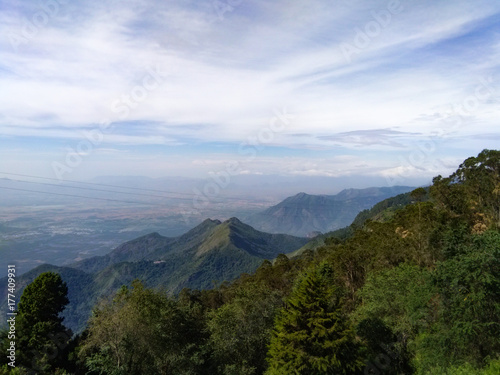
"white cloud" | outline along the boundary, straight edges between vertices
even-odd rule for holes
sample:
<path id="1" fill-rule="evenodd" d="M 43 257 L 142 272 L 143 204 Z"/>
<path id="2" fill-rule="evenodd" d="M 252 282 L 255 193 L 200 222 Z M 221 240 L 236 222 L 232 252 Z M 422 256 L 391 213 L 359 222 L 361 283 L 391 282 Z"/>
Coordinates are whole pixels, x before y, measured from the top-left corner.
<path id="1" fill-rule="evenodd" d="M 491 2 L 401 1 L 402 12 L 391 15 L 390 19 L 349 62 L 340 47 L 344 43 L 353 44 L 359 30 L 365 30 L 376 15 L 386 11 L 388 2 L 366 1 L 243 2 L 219 19 L 210 2 L 173 1 L 162 3 L 151 1 L 108 1 L 66 3 L 25 43 L 13 49 L 8 37 L 0 40 L 0 131 L 1 136 L 54 138 L 77 141 L 83 131 L 106 119 L 123 123 L 106 136 L 106 147 L 138 145 L 183 145 L 187 139 L 202 143 L 225 142 L 238 145 L 268 126 L 274 109 L 286 106 L 295 117 L 282 133 L 276 134 L 271 145 L 293 149 L 327 149 L 333 145 L 321 138 L 343 132 L 389 129 L 428 135 L 441 123 L 452 105 L 459 105 L 472 94 L 481 79 L 493 75 L 496 95 L 481 102 L 481 107 L 469 116 L 472 125 L 462 128 L 462 134 L 497 133 L 499 80 L 499 32 L 491 33 L 491 17 L 500 13 L 500 5 Z M 0 35 L 22 35 L 23 16 L 29 20 L 40 10 L 39 5 L 31 3 L 0 13 Z M 134 88 L 144 86 L 143 79 L 158 65 L 163 73 L 161 83 L 148 91 L 144 100 L 133 101 L 124 117 L 116 107 L 134 94 Z M 316 167 L 301 169 L 290 168 L 289 173 L 338 173 Z M 385 150 L 393 146 L 377 143 L 369 147 Z M 337 147 L 357 149 L 359 145 L 343 143 Z"/>

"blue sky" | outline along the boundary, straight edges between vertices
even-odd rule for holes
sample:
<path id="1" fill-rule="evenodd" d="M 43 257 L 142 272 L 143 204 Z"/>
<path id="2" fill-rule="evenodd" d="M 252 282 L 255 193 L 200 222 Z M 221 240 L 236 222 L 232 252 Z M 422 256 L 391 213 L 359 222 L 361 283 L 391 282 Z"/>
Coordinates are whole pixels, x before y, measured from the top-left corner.
<path id="1" fill-rule="evenodd" d="M 100 175 L 192 176 L 201 177 L 225 169 L 230 162 L 238 162 L 238 173 L 301 176 L 381 176 L 394 183 L 404 184 L 404 179 L 419 177 L 423 180 L 453 171 L 463 159 L 487 148 L 498 148 L 500 137 L 500 3 L 496 1 L 393 1 L 298 1 L 236 0 L 206 1 L 92 0 L 86 1 L 52 0 L 30 1 L 0 0 L 0 171 L 73 179 L 85 179 Z"/>

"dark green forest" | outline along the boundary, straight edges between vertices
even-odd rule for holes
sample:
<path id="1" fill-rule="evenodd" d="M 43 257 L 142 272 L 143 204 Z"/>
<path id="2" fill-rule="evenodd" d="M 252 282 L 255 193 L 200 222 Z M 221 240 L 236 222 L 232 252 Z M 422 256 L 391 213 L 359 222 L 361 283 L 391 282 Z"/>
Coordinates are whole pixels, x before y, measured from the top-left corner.
<path id="1" fill-rule="evenodd" d="M 289 374 L 311 375 L 330 374 L 459 374 L 495 375 L 500 373 L 500 151 L 484 150 L 476 157 L 470 157 L 449 177 L 436 176 L 430 188 L 421 188 L 363 212 L 351 226 L 319 242 L 316 248 L 304 249 L 295 256 L 280 255 L 272 261 L 264 261 L 254 274 L 241 274 L 237 279 L 206 290 L 184 289 L 174 296 L 164 290 L 148 288 L 139 280 L 122 287 L 120 291 L 97 303 L 83 333 L 74 335 L 66 329 L 59 315 L 67 303 L 65 281 L 53 272 L 43 273 L 25 289 L 18 307 L 15 369 L 9 368 L 7 356 L 2 356 L 0 374 L 83 374 L 94 375 L 175 374 L 266 375 Z M 9 341 L 5 331 L 2 335 L 2 352 L 8 352 Z"/>

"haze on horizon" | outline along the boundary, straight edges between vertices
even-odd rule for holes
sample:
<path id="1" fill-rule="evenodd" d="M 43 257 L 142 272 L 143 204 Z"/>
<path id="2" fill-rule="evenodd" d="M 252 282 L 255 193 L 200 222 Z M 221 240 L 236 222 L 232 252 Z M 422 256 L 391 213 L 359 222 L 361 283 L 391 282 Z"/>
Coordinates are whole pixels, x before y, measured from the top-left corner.
<path id="1" fill-rule="evenodd" d="M 427 184 L 433 176 L 454 171 L 460 162 L 486 148 L 498 148 L 500 108 L 500 3 L 489 1 L 305 1 L 149 1 L 81 1 L 45 0 L 35 2 L 1 0 L 0 9 L 0 171 L 71 180 L 85 180 L 104 175 L 161 177 L 172 176 L 207 178 L 219 172 L 237 176 L 267 176 L 340 178 L 359 182 L 410 185 Z"/>

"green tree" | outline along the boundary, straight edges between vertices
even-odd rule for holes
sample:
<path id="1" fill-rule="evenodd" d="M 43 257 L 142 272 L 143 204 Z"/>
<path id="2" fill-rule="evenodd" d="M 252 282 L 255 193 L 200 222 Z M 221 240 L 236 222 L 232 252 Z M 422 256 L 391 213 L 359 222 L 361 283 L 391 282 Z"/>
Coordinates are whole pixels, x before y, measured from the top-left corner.
<path id="1" fill-rule="evenodd" d="M 282 299 L 280 293 L 271 290 L 256 283 L 251 283 L 240 289 L 234 299 L 211 313 L 208 323 L 208 330 L 210 334 L 210 345 L 219 373 L 225 375 L 262 374 L 267 366 L 265 359 L 273 327 L 274 319 L 277 312 L 282 305 Z"/>
<path id="2" fill-rule="evenodd" d="M 422 202 L 424 198 L 425 198 L 427 194 L 427 190 L 424 188 L 420 187 L 410 192 L 410 197 L 414 200 L 418 202 Z"/>
<path id="3" fill-rule="evenodd" d="M 417 345 L 418 355 L 415 361 L 422 370 L 436 373 L 443 369 L 457 364 L 468 363 L 479 367 L 484 366 L 487 358 L 500 353 L 500 267 L 500 233 L 490 231 L 480 235 L 475 235 L 470 245 L 462 248 L 459 254 L 443 262 L 438 263 L 433 276 L 434 280 L 439 292 L 435 302 L 436 308 L 434 323 L 426 332 L 422 332 L 417 339 Z"/>
<path id="4" fill-rule="evenodd" d="M 402 263 L 396 267 L 377 272 L 370 273 L 363 288 L 358 293 L 361 298 L 360 304 L 353 317 L 357 323 L 357 333 L 362 338 L 367 350 L 367 358 L 371 368 L 382 370 L 387 374 L 412 373 L 410 349 L 413 341 L 418 334 L 429 327 L 429 303 L 436 293 L 436 289 L 432 282 L 432 275 L 429 270 L 409 263 Z M 385 360 L 381 364 L 380 359 Z"/>
<path id="5" fill-rule="evenodd" d="M 349 374 L 354 373 L 363 366 L 358 354 L 359 348 L 354 339 L 354 334 L 342 312 L 342 307 L 338 291 L 332 285 L 332 271 L 328 264 L 322 263 L 314 269 L 304 273 L 300 278 L 276 321 L 268 355 L 269 368 L 266 375 L 298 374 L 302 375 L 309 374 L 313 375 L 328 374 Z"/>
<path id="6" fill-rule="evenodd" d="M 25 288 L 19 303 L 16 330 L 19 334 L 17 344 L 18 365 L 40 373 L 54 374 L 56 368 L 64 365 L 66 350 L 72 334 L 62 325 L 63 319 L 60 315 L 69 301 L 67 295 L 68 289 L 58 273 L 46 272 L 41 274 Z"/>
<path id="7" fill-rule="evenodd" d="M 402 263 L 396 267 L 389 269 L 369 274 L 365 284 L 359 293 L 361 303 L 356 312 L 356 321 L 368 318 L 377 318 L 383 321 L 392 331 L 406 342 L 420 332 L 428 327 L 427 315 L 429 302 L 436 293 L 436 289 L 432 282 L 432 273 L 427 269 L 408 263 Z"/>
<path id="8" fill-rule="evenodd" d="M 196 341 L 199 337 L 200 327 L 184 308 L 180 307 L 178 301 L 161 292 L 146 288 L 138 281 L 133 281 L 131 290 L 124 286 L 110 302 L 103 301 L 95 310 L 88 327 L 87 336 L 80 350 L 80 358 L 85 361 L 89 369 L 100 374 L 126 375 L 155 374 L 202 374 L 203 356 L 199 349 L 203 346 Z"/>
<path id="9" fill-rule="evenodd" d="M 431 194 L 438 204 L 453 216 L 459 215 L 468 223 L 474 233 L 482 233 L 491 227 L 500 228 L 500 202 L 499 198 L 500 192 L 500 151 L 484 149 L 477 157 L 471 157 L 465 160 L 453 174 L 447 178 L 440 176 L 434 177 Z"/>
<path id="10" fill-rule="evenodd" d="M 366 359 L 366 365 L 364 369 L 364 374 L 380 374 L 393 375 L 404 374 L 408 375 L 413 373 L 410 354 L 401 339 L 401 337 L 397 337 L 387 325 L 382 320 L 377 317 L 363 319 L 358 325 L 356 330 L 358 336 L 362 339 L 364 346 L 363 355 Z"/>
<path id="11" fill-rule="evenodd" d="M 417 229 L 418 235 L 417 233 L 419 251 L 421 251 L 422 245 L 422 233 L 421 226 L 422 222 L 421 203 L 426 195 L 427 195 L 427 191 L 423 188 L 421 187 L 414 190 L 410 193 L 410 197 L 414 200 L 415 200 L 418 207 L 418 222 L 419 228 Z"/>

